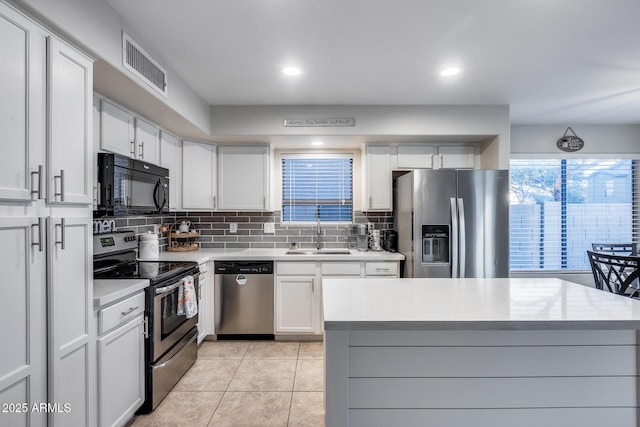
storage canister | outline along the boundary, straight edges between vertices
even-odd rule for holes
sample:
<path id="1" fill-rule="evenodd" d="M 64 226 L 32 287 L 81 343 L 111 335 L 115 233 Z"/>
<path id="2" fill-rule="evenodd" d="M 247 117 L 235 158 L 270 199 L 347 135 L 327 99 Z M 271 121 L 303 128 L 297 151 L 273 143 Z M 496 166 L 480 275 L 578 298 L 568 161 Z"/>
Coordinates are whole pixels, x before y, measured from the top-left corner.
<path id="1" fill-rule="evenodd" d="M 139 252 L 138 257 L 142 259 L 154 259 L 158 258 L 159 254 L 159 240 L 156 234 L 150 231 L 145 234 L 140 235 L 139 240 Z"/>

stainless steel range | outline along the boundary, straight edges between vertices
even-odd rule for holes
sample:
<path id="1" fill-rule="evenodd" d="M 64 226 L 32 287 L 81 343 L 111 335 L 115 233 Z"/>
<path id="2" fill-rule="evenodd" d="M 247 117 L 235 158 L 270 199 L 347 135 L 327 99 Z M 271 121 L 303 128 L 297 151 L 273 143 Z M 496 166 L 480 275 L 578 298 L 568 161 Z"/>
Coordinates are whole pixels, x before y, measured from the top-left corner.
<path id="1" fill-rule="evenodd" d="M 145 316 L 146 324 L 145 355 L 146 362 L 145 383 L 146 393 L 145 402 L 138 412 L 145 413 L 153 411 L 197 359 L 197 314 L 189 318 L 178 310 L 178 296 L 185 277 L 193 276 L 196 293 L 198 289 L 199 271 L 197 262 L 136 261 L 137 240 L 133 230 L 94 235 L 94 279 L 150 279 L 150 285 L 146 290 Z"/>

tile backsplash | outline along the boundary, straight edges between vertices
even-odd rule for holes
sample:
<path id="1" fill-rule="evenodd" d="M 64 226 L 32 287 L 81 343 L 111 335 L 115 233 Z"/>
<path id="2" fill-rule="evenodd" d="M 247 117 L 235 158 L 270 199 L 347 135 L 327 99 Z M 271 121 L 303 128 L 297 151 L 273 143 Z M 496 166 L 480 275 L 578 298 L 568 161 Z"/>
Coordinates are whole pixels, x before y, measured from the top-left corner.
<path id="1" fill-rule="evenodd" d="M 196 240 L 202 248 L 288 248 L 291 242 L 296 242 L 300 248 L 315 248 L 317 235 L 315 225 L 290 225 L 280 223 L 281 215 L 279 211 L 269 212 L 207 212 L 179 211 L 174 214 L 162 216 L 115 217 L 116 230 L 132 230 L 138 235 L 148 231 L 157 232 L 162 225 L 169 225 L 177 219 L 188 219 L 194 229 L 200 232 L 200 236 Z M 349 235 L 348 225 L 322 225 L 321 243 L 324 248 L 343 248 L 354 247 L 355 242 Z M 391 212 L 377 213 L 356 211 L 354 215 L 354 222 L 359 223 L 371 222 L 375 229 L 385 230 L 393 228 L 393 217 Z M 167 233 L 163 231 L 160 235 L 160 251 L 166 250 L 168 244 Z M 274 233 L 264 233 L 264 223 L 274 223 Z M 237 232 L 231 233 L 230 223 L 237 223 Z"/>

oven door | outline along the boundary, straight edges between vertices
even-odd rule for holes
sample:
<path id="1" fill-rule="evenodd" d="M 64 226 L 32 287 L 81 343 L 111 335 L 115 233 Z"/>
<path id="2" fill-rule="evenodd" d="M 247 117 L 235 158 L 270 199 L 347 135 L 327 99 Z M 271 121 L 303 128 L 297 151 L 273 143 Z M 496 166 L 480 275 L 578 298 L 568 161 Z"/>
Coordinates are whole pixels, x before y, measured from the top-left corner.
<path id="1" fill-rule="evenodd" d="M 187 332 L 195 327 L 198 322 L 198 314 L 192 317 L 187 319 L 186 314 L 178 314 L 178 298 L 182 281 L 177 280 L 164 284 L 160 284 L 151 288 L 153 305 L 152 320 L 152 331 L 151 362 L 155 362 L 178 342 Z M 194 275 L 194 287 L 196 292 L 195 299 L 198 300 L 198 293 L 199 275 Z"/>

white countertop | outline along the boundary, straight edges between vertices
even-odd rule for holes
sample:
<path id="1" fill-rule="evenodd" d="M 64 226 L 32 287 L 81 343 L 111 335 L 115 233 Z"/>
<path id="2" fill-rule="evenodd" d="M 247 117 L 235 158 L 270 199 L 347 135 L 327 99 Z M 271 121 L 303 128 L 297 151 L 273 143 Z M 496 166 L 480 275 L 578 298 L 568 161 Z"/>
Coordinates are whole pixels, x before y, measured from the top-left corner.
<path id="1" fill-rule="evenodd" d="M 107 280 L 93 280 L 94 308 L 96 309 L 112 303 L 127 296 L 143 290 L 150 285 L 150 281 L 147 279 L 111 279 Z"/>
<path id="2" fill-rule="evenodd" d="M 325 330 L 491 330 L 564 329 L 640 329 L 640 301 L 558 279 L 395 279 L 391 278 L 337 279 L 325 278 L 323 282 L 323 299 Z"/>
<path id="3" fill-rule="evenodd" d="M 349 255 L 341 254 L 323 254 L 319 255 L 315 254 L 286 254 L 287 249 L 267 249 L 257 248 L 255 249 L 201 249 L 189 252 L 170 252 L 164 251 L 160 252 L 158 260 L 167 261 L 195 261 L 201 264 L 208 261 L 217 260 L 260 260 L 291 261 L 302 260 L 307 261 L 311 260 L 318 261 L 397 261 L 405 259 L 402 254 L 382 251 L 369 251 L 363 252 L 351 249 Z"/>

